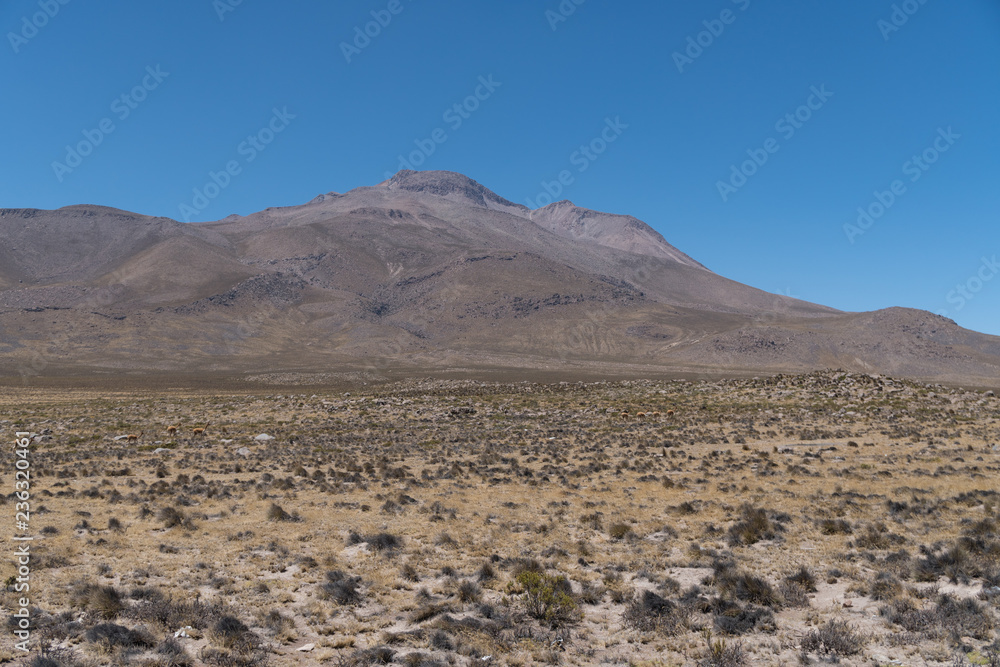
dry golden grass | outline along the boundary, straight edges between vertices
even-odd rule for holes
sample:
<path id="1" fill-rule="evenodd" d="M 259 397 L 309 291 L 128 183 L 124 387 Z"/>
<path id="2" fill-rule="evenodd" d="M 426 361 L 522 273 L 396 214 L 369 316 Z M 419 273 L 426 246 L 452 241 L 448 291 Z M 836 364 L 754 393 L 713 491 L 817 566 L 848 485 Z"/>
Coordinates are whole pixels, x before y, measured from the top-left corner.
<path id="1" fill-rule="evenodd" d="M 845 664 L 952 664 L 956 656 L 989 657 L 996 634 L 1000 566 L 997 398 L 985 394 L 839 373 L 760 380 L 539 386 L 436 382 L 308 395 L 141 393 L 103 395 L 41 390 L 4 400 L 9 429 L 39 433 L 32 461 L 35 550 L 36 639 L 78 661 L 105 664 L 425 664 L 788 664 L 837 657 Z M 784 580 L 804 567 L 814 576 L 815 590 L 792 589 Z M 121 626 L 118 634 L 101 640 L 92 630 L 102 621 Z M 859 650 L 834 642 L 843 627 L 855 631 Z M 164 643 L 184 624 L 195 627 L 177 641 L 183 653 Z M 113 437 L 143 431 L 151 435 L 131 444 Z M 892 615 L 893 606 L 911 604 L 918 616 Z M 619 419 L 622 410 L 647 413 L 643 421 Z M 192 427 L 208 421 L 213 427 L 195 438 Z M 536 608 L 526 603 L 535 593 L 549 602 Z M 3 604 L 9 610 L 16 598 L 8 586 Z M 149 646 L 124 631 L 146 632 Z M 0 571 L 5 579 L 14 572 L 8 558 Z M 0 475 L 12 487 L 13 469 Z"/>

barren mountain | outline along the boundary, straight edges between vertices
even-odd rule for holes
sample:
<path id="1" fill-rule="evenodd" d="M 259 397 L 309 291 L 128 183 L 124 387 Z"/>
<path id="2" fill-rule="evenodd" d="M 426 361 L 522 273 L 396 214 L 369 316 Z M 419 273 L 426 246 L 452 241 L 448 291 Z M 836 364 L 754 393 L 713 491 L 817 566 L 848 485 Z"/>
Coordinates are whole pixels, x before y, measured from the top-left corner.
<path id="1" fill-rule="evenodd" d="M 96 206 L 74 206 L 54 211 L 0 209 L 0 373 L 6 376 L 195 373 L 239 376 L 271 373 L 396 375 L 413 373 L 526 374 L 544 371 L 554 377 L 761 373 L 834 367 L 953 382 L 1000 385 L 1000 338 L 964 330 L 949 320 L 919 310 L 893 309 L 871 313 L 847 313 L 758 290 L 721 277 L 674 247 L 648 225 L 632 217 L 589 211 L 564 200 L 535 211 L 507 200 L 459 173 L 404 171 L 378 185 L 322 195 L 301 206 L 276 208 L 214 222 L 187 224 Z"/>

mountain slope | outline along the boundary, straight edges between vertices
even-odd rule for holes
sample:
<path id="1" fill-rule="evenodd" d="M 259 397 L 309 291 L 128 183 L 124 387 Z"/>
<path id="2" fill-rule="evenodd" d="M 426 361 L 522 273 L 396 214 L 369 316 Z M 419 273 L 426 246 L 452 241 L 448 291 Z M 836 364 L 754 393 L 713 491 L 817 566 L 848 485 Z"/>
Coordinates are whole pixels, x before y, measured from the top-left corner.
<path id="1" fill-rule="evenodd" d="M 509 201 L 459 173 L 403 171 L 381 184 L 320 196 L 301 206 L 282 207 L 208 223 L 187 224 L 94 206 L 74 206 L 56 211 L 0 210 L 0 373 L 7 375 L 94 373 L 210 372 L 229 375 L 275 371 L 396 373 L 439 372 L 491 373 L 501 369 L 623 376 L 687 373 L 752 373 L 836 367 L 950 381 L 995 384 L 1000 376 L 1000 338 L 970 332 L 930 313 L 901 309 L 856 315 L 757 290 L 717 275 L 677 249 L 646 224 L 629 216 L 598 213 L 561 201 L 535 211 Z"/>
<path id="2" fill-rule="evenodd" d="M 601 245 L 637 254 L 646 254 L 674 261 L 682 265 L 705 269 L 702 265 L 670 245 L 661 235 L 644 223 L 631 216 L 607 214 L 577 207 L 565 199 L 530 213 L 531 220 L 548 230 L 562 237 L 577 240 L 588 240 Z"/>

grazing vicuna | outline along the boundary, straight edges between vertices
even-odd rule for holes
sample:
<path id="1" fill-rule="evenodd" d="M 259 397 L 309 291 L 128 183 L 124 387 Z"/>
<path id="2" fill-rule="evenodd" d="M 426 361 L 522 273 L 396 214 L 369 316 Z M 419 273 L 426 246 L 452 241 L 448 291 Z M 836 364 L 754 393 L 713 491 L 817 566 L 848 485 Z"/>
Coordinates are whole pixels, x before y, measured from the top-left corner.
<path id="1" fill-rule="evenodd" d="M 131 434 L 127 434 L 127 442 L 134 443 L 141 439 L 144 434 L 144 431 L 141 431 L 139 435 Z"/>
<path id="2" fill-rule="evenodd" d="M 167 431 L 168 435 L 172 436 L 176 435 L 177 431 L 177 426 L 172 425 L 167 427 Z"/>
<path id="3" fill-rule="evenodd" d="M 211 422 L 206 422 L 205 427 L 198 427 L 194 428 L 192 432 L 194 436 L 200 436 L 204 434 Z"/>

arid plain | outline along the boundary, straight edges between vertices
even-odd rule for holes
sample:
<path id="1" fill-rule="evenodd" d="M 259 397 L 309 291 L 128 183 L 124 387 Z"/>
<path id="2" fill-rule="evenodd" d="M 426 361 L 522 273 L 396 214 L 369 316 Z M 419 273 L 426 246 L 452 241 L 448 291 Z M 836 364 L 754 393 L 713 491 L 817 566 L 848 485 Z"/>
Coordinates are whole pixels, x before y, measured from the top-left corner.
<path id="1" fill-rule="evenodd" d="M 46 649 L 35 665 L 586 664 L 679 665 L 905 664 L 912 665 L 999 664 L 1000 549 L 997 478 L 1000 404 L 993 393 L 838 371 L 737 380 L 489 384 L 470 381 L 418 380 L 333 390 L 260 389 L 127 391 L 9 388 L 2 395 L 5 430 L 31 432 L 34 638 Z M 13 560 L 3 560 L 5 610 L 16 604 Z M 20 660 L 10 636 L 16 621 L 9 616 L 0 660 Z M 13 486 L 13 468 L 0 474 L 5 489 Z M 2 496 L 12 517 L 15 498 Z"/>

